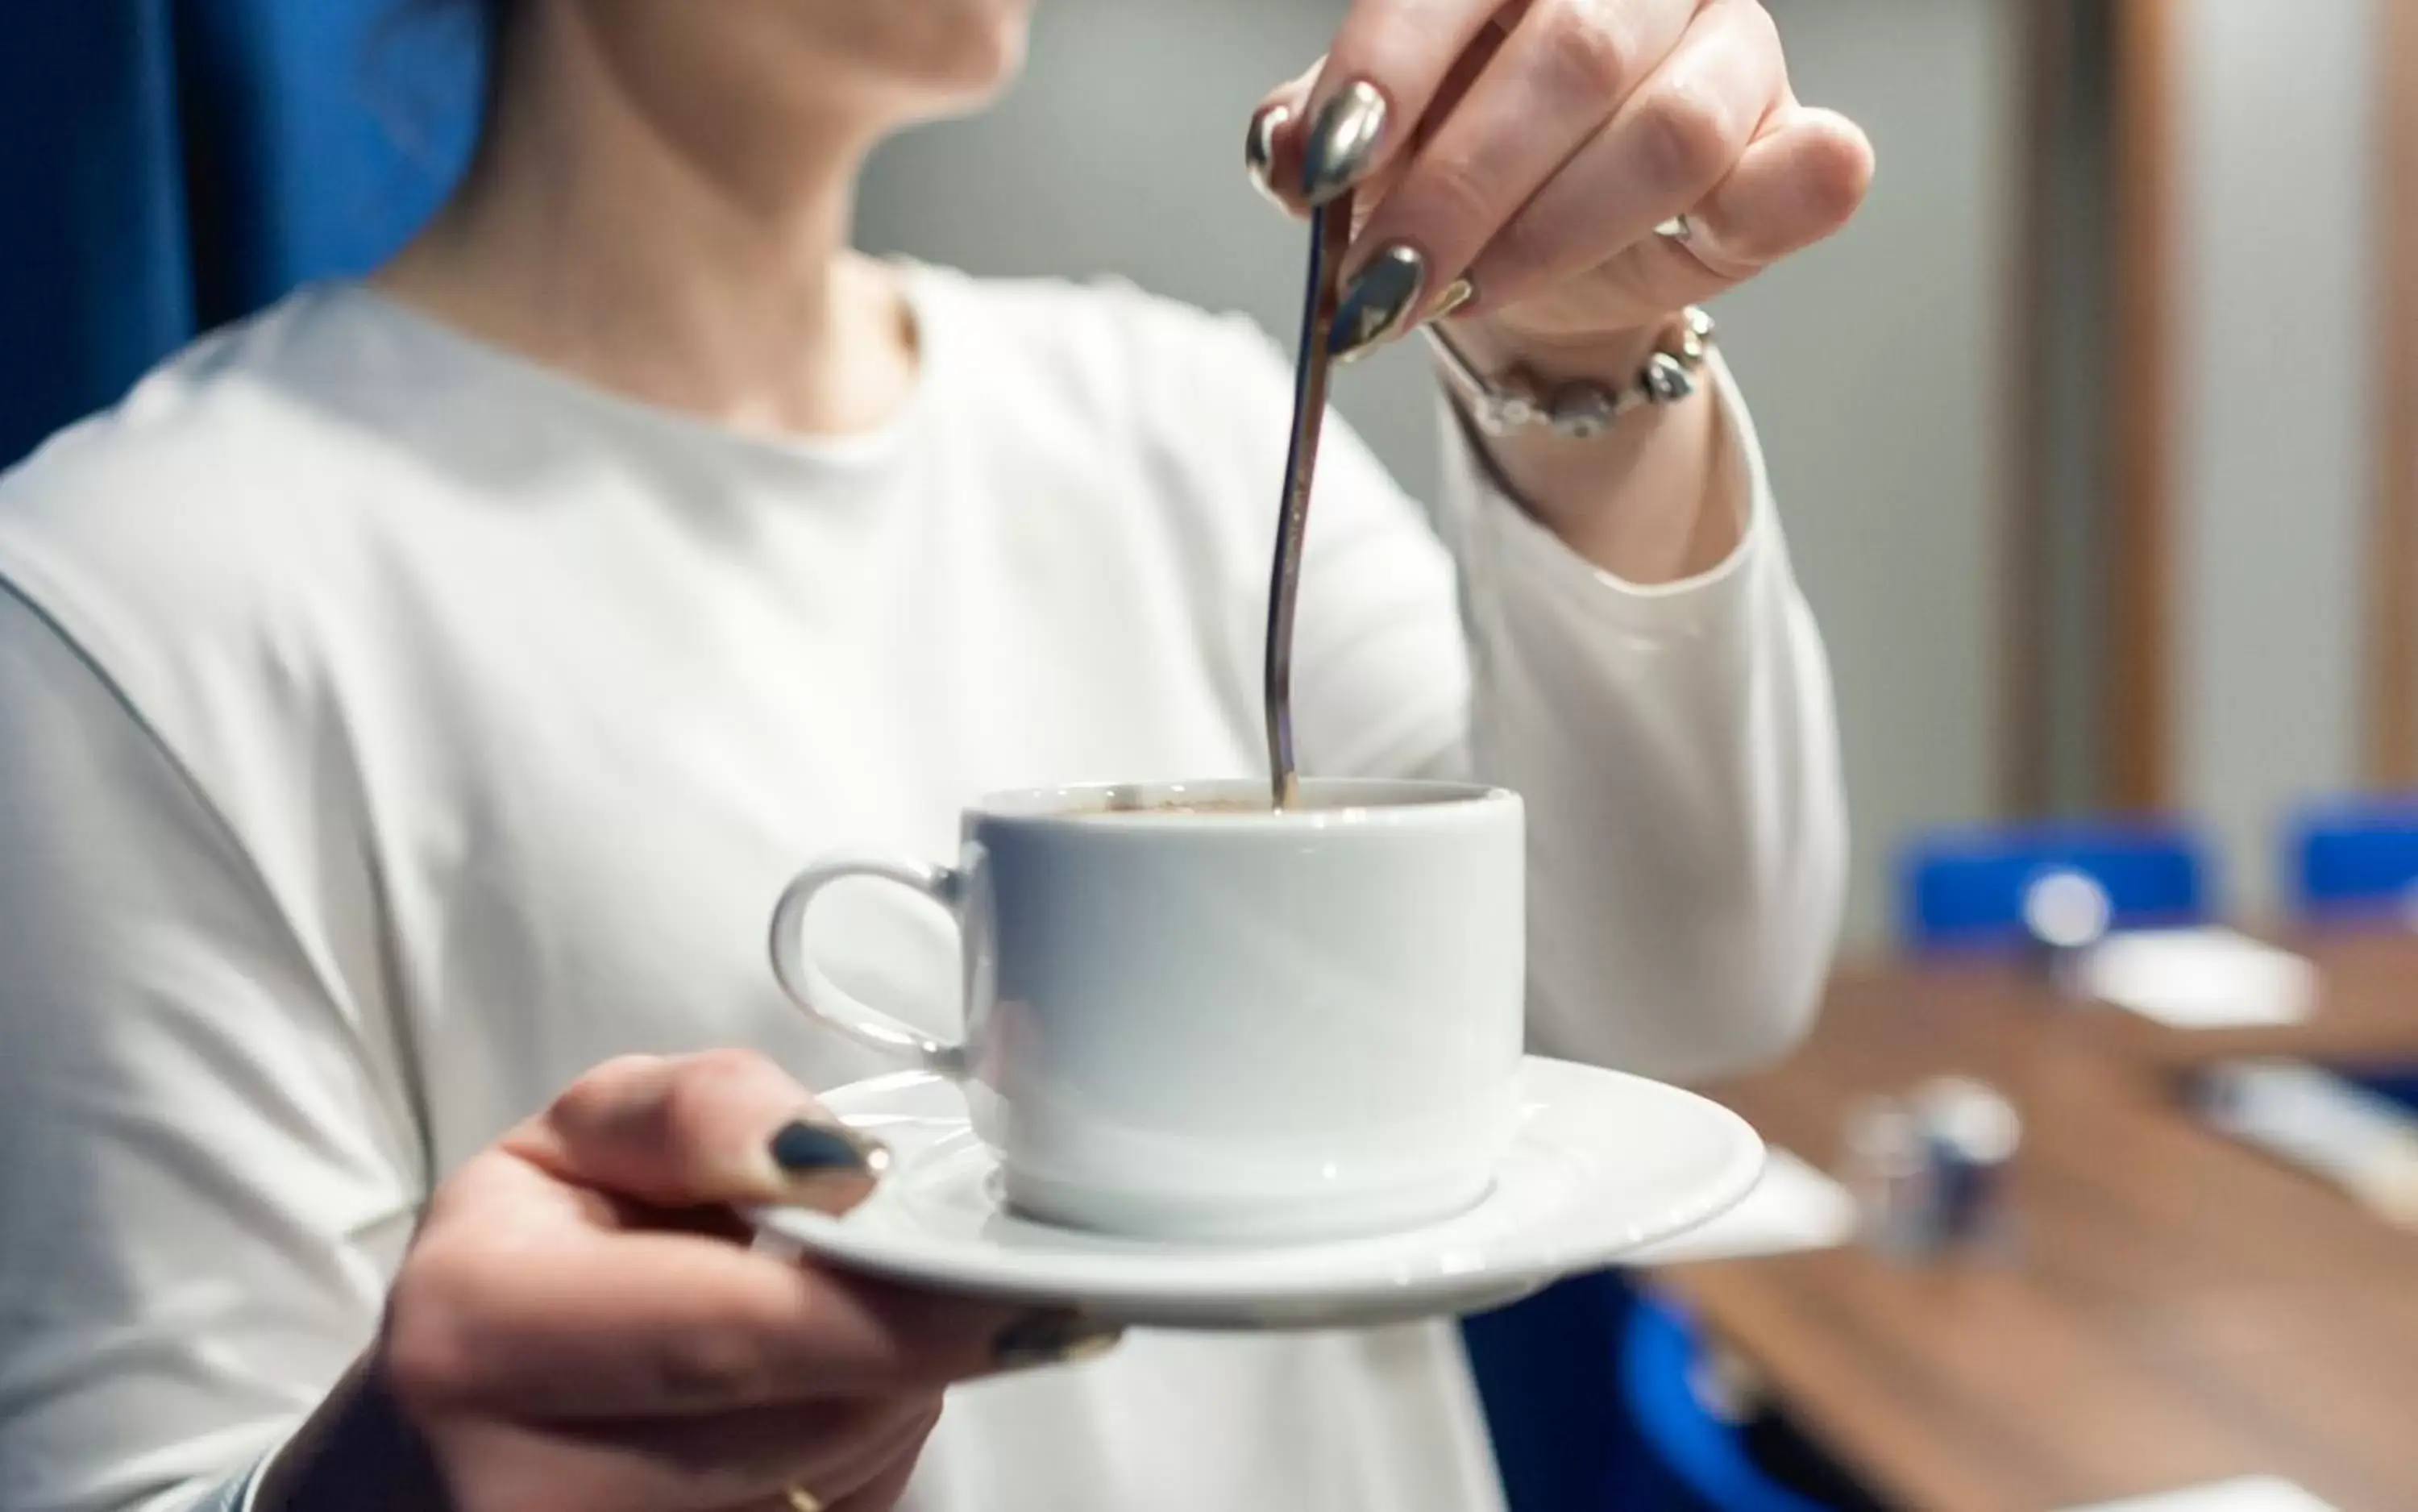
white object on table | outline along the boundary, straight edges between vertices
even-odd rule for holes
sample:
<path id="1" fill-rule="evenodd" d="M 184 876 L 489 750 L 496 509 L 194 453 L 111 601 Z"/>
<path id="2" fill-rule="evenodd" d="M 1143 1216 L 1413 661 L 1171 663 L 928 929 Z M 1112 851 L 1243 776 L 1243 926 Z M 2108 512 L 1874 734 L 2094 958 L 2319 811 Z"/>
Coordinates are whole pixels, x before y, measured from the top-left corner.
<path id="1" fill-rule="evenodd" d="M 2308 959 L 2226 927 L 2130 932 L 2113 936 L 2089 950 L 2081 969 L 2080 984 L 2086 994 L 2176 1028 L 2205 1029 L 2288 1024 L 2307 1018 L 2318 996 L 2318 971 Z"/>
<path id="2" fill-rule="evenodd" d="M 2070 1512 L 2340 1512 L 2337 1508 L 2292 1482 L 2274 1476 L 2247 1476 L 2216 1483 L 2066 1509 Z"/>
<path id="3" fill-rule="evenodd" d="M 2221 1131 L 2336 1184 L 2387 1222 L 2418 1229 L 2418 1114 L 2319 1066 L 2282 1059 L 2227 1062 L 2211 1067 L 2201 1076 L 2196 1094 L 2202 1116 Z"/>
<path id="4" fill-rule="evenodd" d="M 1838 1246 L 1852 1238 L 1859 1223 L 1854 1202 L 1844 1186 L 1790 1152 L 1775 1147 L 1768 1149 L 1762 1178 L 1743 1200 L 1710 1221 L 1624 1258 L 1622 1265 L 1639 1267 L 1756 1257 Z"/>

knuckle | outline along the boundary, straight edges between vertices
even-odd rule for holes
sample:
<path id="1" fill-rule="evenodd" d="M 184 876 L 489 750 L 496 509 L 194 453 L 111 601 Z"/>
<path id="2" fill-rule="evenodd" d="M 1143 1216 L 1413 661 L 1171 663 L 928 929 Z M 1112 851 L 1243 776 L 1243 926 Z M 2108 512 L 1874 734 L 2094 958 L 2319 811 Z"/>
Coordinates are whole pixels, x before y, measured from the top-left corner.
<path id="1" fill-rule="evenodd" d="M 1497 232 L 1484 252 L 1479 286 L 1497 301 L 1509 298 L 1515 290 L 1525 286 L 1538 275 L 1569 255 L 1563 237 L 1553 233 L 1545 215 L 1532 208 L 1516 216 Z"/>
<path id="2" fill-rule="evenodd" d="M 1870 187 L 1874 167 L 1869 149 L 1856 139 L 1827 138 L 1819 149 L 1809 154 L 1804 171 L 1804 194 L 1821 229 L 1827 230 L 1849 219 L 1860 206 Z"/>
<path id="3" fill-rule="evenodd" d="M 694 1074 L 676 1077 L 655 1107 L 647 1131 L 649 1143 L 666 1151 L 693 1151 L 711 1144 L 718 1124 L 717 1110 L 727 1103 L 727 1082 L 714 1077 Z"/>
<path id="4" fill-rule="evenodd" d="M 1641 62 L 1637 42 L 1630 29 L 1615 17 L 1614 8 L 1596 0 L 1561 0 L 1542 20 L 1543 58 L 1550 74 L 1549 86 L 1584 99 L 1617 98 L 1635 76 Z"/>
<path id="5" fill-rule="evenodd" d="M 1727 18 L 1730 23 L 1740 28 L 1740 35 L 1746 39 L 1776 55 L 1782 53 L 1782 38 L 1778 23 L 1767 6 L 1759 0 L 1747 0 L 1731 10 Z"/>
<path id="6" fill-rule="evenodd" d="M 1697 88 L 1670 85 L 1639 104 L 1636 122 L 1645 171 L 1660 187 L 1674 191 L 1697 191 L 1717 182 L 1729 166 L 1734 145 L 1731 114 L 1722 103 Z"/>
<path id="7" fill-rule="evenodd" d="M 406 1413 L 415 1416 L 476 1402 L 487 1393 L 494 1366 L 495 1330 L 482 1326 L 463 1304 L 463 1265 L 450 1258 L 431 1257 L 407 1264 L 391 1289 L 378 1351 L 385 1383 Z"/>
<path id="8" fill-rule="evenodd" d="M 616 1056 L 597 1064 L 574 1082 L 573 1091 L 584 1088 L 598 1092 L 616 1087 L 630 1080 L 656 1072 L 667 1062 L 663 1056 L 639 1053 L 628 1053 Z"/>
<path id="9" fill-rule="evenodd" d="M 786 1078 L 773 1061 L 761 1051 L 745 1047 L 721 1047 L 698 1052 L 684 1059 L 681 1064 L 679 1079 L 709 1081 L 723 1087 L 761 1080 L 769 1077 Z"/>
<path id="10" fill-rule="evenodd" d="M 1416 205 L 1416 217 L 1421 224 L 1446 229 L 1455 237 L 1477 237 L 1501 213 L 1495 203 L 1498 191 L 1492 186 L 1500 180 L 1475 155 L 1431 153 L 1420 161 L 1411 181 L 1405 183 L 1400 198 L 1406 205 Z"/>
<path id="11" fill-rule="evenodd" d="M 731 1326 L 704 1326 L 689 1330 L 661 1349 L 650 1362 L 651 1385 L 657 1399 L 676 1409 L 693 1406 L 720 1407 L 768 1399 L 779 1383 L 770 1364 L 750 1331 Z"/>
<path id="12" fill-rule="evenodd" d="M 660 1057 L 632 1054 L 616 1057 L 591 1067 L 558 1094 L 548 1110 L 547 1122 L 560 1128 L 574 1130 L 593 1127 L 626 1101 L 629 1085 L 658 1071 L 664 1062 Z"/>
<path id="13" fill-rule="evenodd" d="M 729 1121 L 732 1108 L 762 1101 L 762 1088 L 786 1084 L 788 1078 L 761 1052 L 746 1049 L 722 1049 L 698 1053 L 682 1061 L 666 1087 L 657 1111 L 659 1136 L 676 1147 L 685 1147 L 714 1138 Z"/>

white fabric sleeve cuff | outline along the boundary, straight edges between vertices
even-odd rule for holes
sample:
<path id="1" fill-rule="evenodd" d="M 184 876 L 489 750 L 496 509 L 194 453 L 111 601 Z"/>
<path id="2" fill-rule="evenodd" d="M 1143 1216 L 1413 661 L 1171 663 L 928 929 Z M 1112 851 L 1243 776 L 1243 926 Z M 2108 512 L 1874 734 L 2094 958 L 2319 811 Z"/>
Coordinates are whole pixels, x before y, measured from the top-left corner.
<path id="1" fill-rule="evenodd" d="M 262 1472 L 274 1455 L 273 1449 L 235 1475 L 207 1491 L 187 1512 L 253 1512 L 257 1485 Z"/>
<path id="2" fill-rule="evenodd" d="M 1446 415 L 1446 486 L 1460 528 L 1464 563 L 1480 596 L 1506 592 L 1552 602 L 1559 619 L 1651 639 L 1691 638 L 1741 618 L 1740 603 L 1756 592 L 1754 563 L 1773 554 L 1779 527 L 1766 465 L 1751 417 L 1729 372 L 1716 352 L 1706 365 L 1734 470 L 1731 475 L 1747 480 L 1746 518 L 1738 542 L 1723 559 L 1703 573 L 1665 584 L 1643 585 L 1628 581 L 1581 557 L 1505 492 L 1477 455 L 1456 415 Z"/>

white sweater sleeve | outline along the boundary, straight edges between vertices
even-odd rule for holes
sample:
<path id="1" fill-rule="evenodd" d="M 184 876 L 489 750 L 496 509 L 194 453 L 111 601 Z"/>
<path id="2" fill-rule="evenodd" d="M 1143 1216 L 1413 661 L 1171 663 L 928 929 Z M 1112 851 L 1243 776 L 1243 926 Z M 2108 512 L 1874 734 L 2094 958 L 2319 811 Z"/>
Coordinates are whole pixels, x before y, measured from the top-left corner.
<path id="1" fill-rule="evenodd" d="M 192 781 L 71 643 L 0 580 L 0 1148 L 7 1151 L 0 1216 L 0 1507 L 11 1512 L 163 1511 L 240 1496 L 241 1474 L 311 1409 L 311 1383 L 334 1380 L 373 1333 L 389 1273 L 406 1235 L 417 1185 L 409 1138 L 378 1114 L 393 1094 L 371 1070 L 359 1028 L 251 859 Z"/>
<path id="2" fill-rule="evenodd" d="M 1706 574 L 1651 588 L 1625 583 L 1582 560 L 1492 485 L 1448 424 L 1450 496 L 1440 521 L 1459 560 L 1459 615 L 1451 561 L 1370 451 L 1341 426 L 1330 431 L 1314 504 L 1296 655 L 1296 710 L 1307 770 L 1466 771 L 1522 792 L 1528 811 L 1531 1042 L 1538 1050 L 1683 1080 L 1740 1069 L 1782 1055 L 1808 1027 L 1838 928 L 1845 858 L 1845 827 L 1831 693 L 1821 640 L 1797 585 L 1752 424 L 1724 370 L 1716 393 L 1752 501 L 1742 544 Z"/>

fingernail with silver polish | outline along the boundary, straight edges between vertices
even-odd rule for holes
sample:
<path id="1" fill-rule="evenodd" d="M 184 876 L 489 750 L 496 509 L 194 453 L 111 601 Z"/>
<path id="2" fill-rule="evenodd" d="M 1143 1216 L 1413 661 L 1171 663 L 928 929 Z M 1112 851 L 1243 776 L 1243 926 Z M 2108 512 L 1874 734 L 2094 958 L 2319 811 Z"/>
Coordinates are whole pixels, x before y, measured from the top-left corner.
<path id="1" fill-rule="evenodd" d="M 1329 336 L 1328 352 L 1339 360 L 1350 360 L 1403 329 L 1417 308 L 1427 271 L 1424 256 L 1408 243 L 1395 242 L 1381 248 L 1343 289 Z"/>
<path id="2" fill-rule="evenodd" d="M 797 1119 L 782 1126 L 769 1141 L 769 1153 L 782 1179 L 793 1184 L 829 1177 L 879 1178 L 888 1167 L 889 1152 L 880 1144 L 835 1125 Z"/>
<path id="3" fill-rule="evenodd" d="M 1306 145 L 1302 187 L 1304 196 L 1312 206 L 1320 206 L 1352 188 L 1366 172 L 1372 159 L 1385 122 L 1387 108 L 1384 97 L 1367 81 L 1354 81 L 1326 101 L 1312 126 Z"/>
<path id="4" fill-rule="evenodd" d="M 1426 323 L 1440 321 L 1451 315 L 1476 297 L 1477 290 L 1473 280 L 1464 275 L 1448 286 L 1427 315 Z"/>
<path id="5" fill-rule="evenodd" d="M 1124 1328 L 1096 1321 L 1068 1309 L 1052 1309 L 1034 1313 L 1004 1328 L 993 1341 L 993 1361 L 1000 1369 L 1008 1370 L 1077 1363 L 1107 1352 L 1123 1337 Z"/>
<path id="6" fill-rule="evenodd" d="M 1292 116 L 1291 107 L 1279 104 L 1267 107 L 1253 116 L 1247 133 L 1246 149 L 1247 170 L 1251 182 L 1260 194 L 1280 208 L 1290 209 L 1273 189 L 1271 178 L 1274 160 L 1276 134 Z"/>

